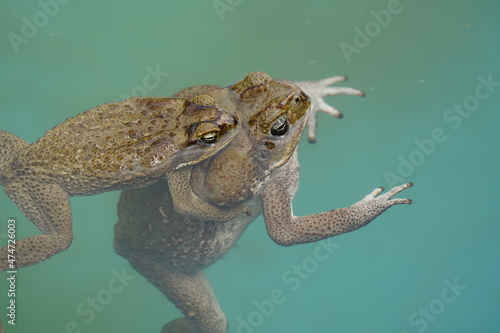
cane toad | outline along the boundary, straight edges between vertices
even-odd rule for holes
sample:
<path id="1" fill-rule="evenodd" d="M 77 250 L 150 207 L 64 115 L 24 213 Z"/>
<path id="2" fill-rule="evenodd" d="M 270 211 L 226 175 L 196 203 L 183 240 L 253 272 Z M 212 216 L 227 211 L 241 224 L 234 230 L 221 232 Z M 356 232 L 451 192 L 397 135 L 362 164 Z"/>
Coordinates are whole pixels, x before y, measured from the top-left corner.
<path id="1" fill-rule="evenodd" d="M 272 79 L 268 74 L 256 72 L 247 75 L 242 81 L 225 88 L 214 86 L 196 86 L 181 91 L 174 96 L 188 98 L 201 93 L 211 95 L 216 102 L 239 119 L 239 128 L 231 143 L 217 153 L 198 163 L 176 170 L 163 180 L 145 188 L 123 191 L 118 206 L 119 221 L 115 226 L 115 250 L 129 261 L 133 267 L 153 284 L 180 309 L 184 316 L 171 321 L 163 327 L 162 333 L 224 333 L 228 331 L 227 321 L 208 282 L 203 270 L 226 254 L 234 245 L 249 224 L 262 212 L 269 236 L 278 244 L 286 246 L 316 241 L 354 230 L 367 224 L 391 206 L 412 203 L 407 199 L 390 199 L 396 194 L 412 185 L 411 183 L 396 187 L 381 196 L 382 188 L 376 189 L 361 200 L 351 206 L 305 216 L 293 216 L 292 201 L 298 186 L 299 170 L 297 147 L 301 133 L 309 119 L 309 140 L 315 141 L 315 118 L 318 110 L 337 116 L 341 114 L 325 103 L 321 97 L 337 94 L 363 95 L 359 90 L 329 87 L 333 83 L 343 81 L 343 76 L 314 82 L 292 82 Z M 233 209 L 242 205 L 250 207 L 252 216 L 240 215 L 223 222 L 213 220 L 206 216 L 205 209 L 211 206 Z"/>
<path id="2" fill-rule="evenodd" d="M 90 195 L 113 190 L 150 185 L 175 170 L 200 161 L 215 153 L 229 143 L 236 133 L 237 119 L 216 105 L 214 99 L 206 95 L 199 95 L 190 100 L 177 98 L 130 98 L 124 101 L 100 105 L 68 119 L 47 132 L 36 143 L 30 144 L 10 133 L 0 130 L 0 185 L 21 210 L 44 234 L 30 237 L 18 241 L 16 245 L 15 263 L 8 260 L 8 247 L 3 247 L 0 252 L 0 271 L 26 266 L 40 262 L 67 248 L 72 240 L 72 217 L 69 198 L 73 196 Z M 215 209 L 204 212 L 217 220 L 227 220 L 249 209 L 235 206 L 235 209 Z"/>

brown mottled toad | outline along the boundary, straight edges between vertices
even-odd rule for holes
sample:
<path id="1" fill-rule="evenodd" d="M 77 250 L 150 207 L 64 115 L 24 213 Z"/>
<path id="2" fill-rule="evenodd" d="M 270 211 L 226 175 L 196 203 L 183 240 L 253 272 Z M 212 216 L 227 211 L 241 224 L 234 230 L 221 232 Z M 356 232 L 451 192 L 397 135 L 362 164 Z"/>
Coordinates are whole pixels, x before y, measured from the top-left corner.
<path id="1" fill-rule="evenodd" d="M 337 77 L 315 82 L 293 82 L 274 80 L 267 74 L 256 72 L 249 74 L 241 81 L 230 87 L 204 86 L 191 87 L 176 93 L 177 97 L 190 98 L 201 93 L 211 95 L 216 102 L 239 119 L 237 134 L 228 145 L 217 153 L 199 163 L 176 170 L 163 180 L 145 188 L 123 191 L 118 207 L 119 220 L 115 227 L 115 250 L 129 261 L 133 267 L 153 284 L 180 309 L 184 316 L 171 321 L 163 327 L 162 333 L 224 333 L 228 331 L 227 321 L 202 270 L 217 261 L 231 249 L 247 226 L 262 212 L 268 233 L 276 243 L 286 246 L 316 241 L 358 229 L 367 224 L 391 206 L 412 203 L 407 199 L 390 199 L 396 194 L 412 185 L 411 183 L 396 187 L 381 196 L 383 189 L 379 188 L 351 206 L 305 216 L 294 216 L 292 212 L 292 200 L 298 187 L 299 171 L 297 148 L 300 136 L 309 118 L 309 140 L 314 141 L 315 116 L 318 110 L 339 116 L 337 111 L 323 102 L 322 97 L 337 94 L 364 95 L 359 91 L 348 88 L 336 88 L 328 86 L 346 78 Z M 211 206 L 235 209 L 243 205 L 251 207 L 252 216 L 240 215 L 222 222 L 211 219 L 206 213 Z"/>
<path id="2" fill-rule="evenodd" d="M 15 262 L 8 260 L 8 247 L 0 249 L 0 271 L 26 266 L 40 262 L 67 248 L 72 240 L 72 217 L 69 198 L 73 196 L 90 195 L 113 190 L 150 185 L 177 169 L 199 162 L 224 147 L 235 136 L 237 119 L 216 105 L 214 99 L 206 95 L 199 95 L 190 100 L 177 98 L 130 98 L 125 101 L 100 105 L 68 119 L 47 132 L 36 143 L 30 144 L 10 133 L 0 130 L 0 182 L 7 194 L 19 208 L 44 234 L 30 237 L 18 241 L 16 245 Z M 240 206 L 233 209 L 216 209 L 212 218 L 226 220 L 249 210 Z"/>

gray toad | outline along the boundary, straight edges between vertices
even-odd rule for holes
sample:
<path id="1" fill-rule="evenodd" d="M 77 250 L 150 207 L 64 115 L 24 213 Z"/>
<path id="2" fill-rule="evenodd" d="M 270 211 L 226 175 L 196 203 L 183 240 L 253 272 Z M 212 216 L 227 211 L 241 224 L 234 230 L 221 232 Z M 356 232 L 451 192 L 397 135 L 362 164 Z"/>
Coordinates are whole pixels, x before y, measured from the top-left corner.
<path id="1" fill-rule="evenodd" d="M 346 78 L 337 77 L 315 82 L 293 82 L 274 80 L 266 74 L 257 72 L 249 74 L 241 81 L 230 87 L 198 86 L 179 91 L 175 96 L 188 98 L 201 93 L 210 95 L 223 107 L 239 119 L 239 129 L 231 143 L 217 153 L 201 162 L 175 171 L 165 179 L 145 188 L 123 191 L 118 206 L 119 221 L 115 226 L 115 250 L 129 261 L 133 267 L 167 296 L 185 316 L 171 321 L 163 327 L 162 333 L 224 333 L 228 331 L 227 321 L 202 270 L 224 256 L 234 245 L 249 224 L 262 212 L 269 236 L 278 244 L 286 246 L 316 241 L 351 231 L 364 226 L 393 205 L 412 203 L 407 199 L 390 199 L 396 194 L 412 185 L 411 183 L 396 187 L 381 196 L 380 187 L 352 206 L 306 216 L 294 216 L 292 212 L 292 200 L 298 187 L 299 171 L 297 148 L 300 136 L 309 118 L 309 140 L 315 141 L 314 131 L 316 112 L 320 110 L 336 116 L 341 114 L 323 102 L 322 97 L 337 94 L 364 95 L 359 91 L 348 88 L 334 88 L 328 86 Z M 223 222 L 213 220 L 204 212 L 212 206 L 234 209 L 244 204 L 252 209 L 252 216 L 241 215 Z"/>
<path id="2" fill-rule="evenodd" d="M 44 234 L 21 239 L 16 245 L 15 262 L 8 260 L 8 247 L 3 247 L 0 252 L 0 271 L 38 263 L 66 249 L 72 241 L 72 218 L 69 198 L 73 196 L 90 195 L 108 191 L 149 185 L 176 169 L 199 162 L 224 147 L 235 136 L 237 119 L 216 105 L 214 99 L 206 95 L 194 97 L 192 101 L 178 98 L 130 98 L 122 102 L 110 103 L 97 106 L 63 122 L 47 132 L 37 141 L 31 145 L 10 133 L 0 130 L 0 185 L 21 210 Z M 217 210 L 214 219 L 225 219 L 234 217 L 248 209 L 239 207 L 234 210 Z"/>

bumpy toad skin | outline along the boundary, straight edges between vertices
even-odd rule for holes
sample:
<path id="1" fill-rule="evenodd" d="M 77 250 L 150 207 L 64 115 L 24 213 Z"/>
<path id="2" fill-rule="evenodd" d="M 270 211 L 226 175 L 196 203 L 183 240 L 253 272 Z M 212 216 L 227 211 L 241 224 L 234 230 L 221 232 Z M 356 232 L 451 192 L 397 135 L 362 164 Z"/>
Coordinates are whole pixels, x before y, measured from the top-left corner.
<path id="1" fill-rule="evenodd" d="M 168 98 L 130 98 L 121 102 L 100 105 L 65 121 L 47 132 L 37 142 L 30 144 L 9 133 L 0 130 L 0 183 L 9 197 L 15 202 L 20 209 L 44 234 L 27 238 L 17 242 L 14 267 L 9 266 L 7 246 L 0 250 L 0 271 L 10 268 L 18 268 L 40 262 L 67 248 L 72 240 L 72 219 L 69 198 L 73 196 L 98 194 L 102 192 L 149 185 L 176 169 L 201 161 L 225 146 L 236 133 L 237 120 L 214 103 L 214 99 L 206 95 L 200 95 L 191 100 Z M 219 210 L 209 218 L 227 220 L 249 209 L 238 207 L 234 209 Z"/>
<path id="2" fill-rule="evenodd" d="M 230 144 L 216 154 L 199 163 L 173 172 L 167 178 L 146 188 L 123 191 L 118 207 L 119 220 L 115 227 L 115 251 L 130 261 L 131 265 L 171 300 L 185 315 L 166 324 L 161 333 L 224 333 L 228 331 L 226 319 L 202 270 L 217 261 L 230 250 L 246 228 L 262 212 L 269 235 L 277 243 L 286 246 L 316 241 L 354 230 L 365 225 L 393 205 L 412 203 L 406 199 L 391 199 L 392 196 L 412 185 L 399 186 L 380 196 L 382 189 L 378 188 L 353 206 L 301 217 L 293 216 L 291 203 L 298 186 L 299 170 L 296 148 L 301 134 L 309 117 L 309 125 L 319 110 L 332 114 L 332 109 L 323 102 L 322 97 L 341 93 L 363 95 L 359 90 L 327 87 L 332 83 L 342 81 L 343 77 L 313 82 L 298 83 L 274 80 L 266 74 L 256 72 L 248 75 L 241 81 L 231 87 L 203 86 L 191 87 L 179 92 L 175 96 L 188 98 L 201 93 L 211 95 L 219 104 L 240 119 L 238 132 Z M 203 206 L 233 207 L 245 205 L 251 209 L 253 216 L 241 215 L 222 223 L 208 219 L 203 214 Z M 315 140 L 315 119 L 309 129 L 309 138 Z M 309 98 L 303 92 L 302 85 L 313 100 L 311 110 Z"/>

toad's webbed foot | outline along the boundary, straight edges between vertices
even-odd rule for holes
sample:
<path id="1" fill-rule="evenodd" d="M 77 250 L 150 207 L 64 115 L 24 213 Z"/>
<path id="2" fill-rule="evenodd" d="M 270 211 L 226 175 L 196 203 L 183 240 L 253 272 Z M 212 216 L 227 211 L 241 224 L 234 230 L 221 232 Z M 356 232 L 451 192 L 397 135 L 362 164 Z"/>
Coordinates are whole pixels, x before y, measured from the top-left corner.
<path id="1" fill-rule="evenodd" d="M 172 271 L 166 268 L 155 259 L 144 257 L 140 258 L 126 253 L 122 253 L 130 262 L 133 267 L 151 283 L 157 287 L 185 316 L 174 319 L 163 326 L 161 333 L 227 333 L 228 327 L 226 318 L 219 305 L 205 274 L 201 271 L 185 274 Z"/>
<path id="2" fill-rule="evenodd" d="M 312 143 L 316 142 L 316 134 L 317 118 L 318 110 L 332 116 L 339 118 L 343 116 L 341 112 L 324 101 L 323 97 L 338 95 L 344 95 L 365 96 L 365 93 L 359 90 L 347 87 L 331 87 L 331 85 L 347 80 L 347 77 L 343 76 L 335 76 L 316 81 L 290 81 L 290 83 L 297 85 L 311 98 L 311 109 L 308 121 L 308 140 Z"/>

